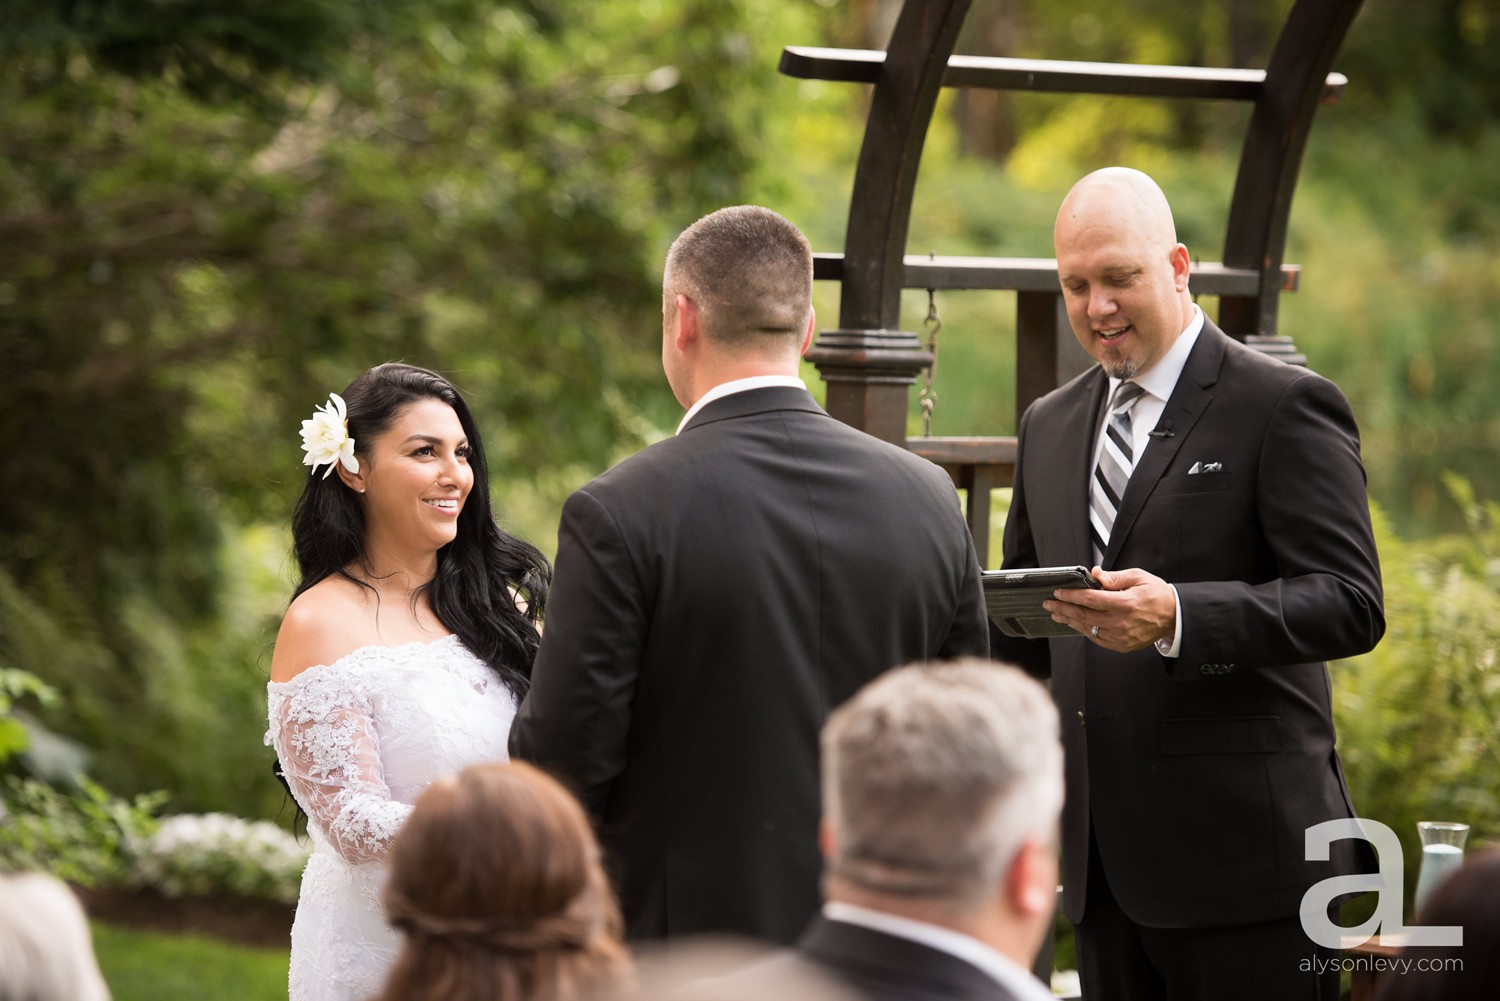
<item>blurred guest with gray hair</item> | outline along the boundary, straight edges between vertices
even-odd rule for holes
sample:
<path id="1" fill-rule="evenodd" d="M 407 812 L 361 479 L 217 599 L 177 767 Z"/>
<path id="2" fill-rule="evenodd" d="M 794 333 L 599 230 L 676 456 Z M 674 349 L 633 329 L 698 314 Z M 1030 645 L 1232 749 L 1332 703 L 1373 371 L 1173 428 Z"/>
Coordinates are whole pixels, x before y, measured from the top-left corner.
<path id="1" fill-rule="evenodd" d="M 0 1001 L 109 1001 L 111 996 L 97 965 L 86 917 L 78 900 L 62 881 L 42 873 L 0 874 Z"/>
<path id="2" fill-rule="evenodd" d="M 834 712 L 822 732 L 826 904 L 793 952 L 767 962 L 765 968 L 791 963 L 823 970 L 871 1001 L 1042 1001 L 1053 996 L 1027 969 L 1052 924 L 1057 884 L 1057 833 L 1064 791 L 1058 715 L 1045 689 L 1016 669 L 967 658 L 948 664 L 907 666 L 883 675 Z"/>

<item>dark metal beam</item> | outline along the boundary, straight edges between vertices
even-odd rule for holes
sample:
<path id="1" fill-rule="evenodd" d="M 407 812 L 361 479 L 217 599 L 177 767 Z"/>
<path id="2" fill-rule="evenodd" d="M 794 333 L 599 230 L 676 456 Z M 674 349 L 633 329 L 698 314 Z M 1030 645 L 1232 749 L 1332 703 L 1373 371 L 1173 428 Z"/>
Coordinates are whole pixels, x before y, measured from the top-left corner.
<path id="1" fill-rule="evenodd" d="M 1263 70 L 986 57 L 955 55 L 948 59 L 942 86 L 984 89 L 1197 99 L 1257 101 L 1267 73 Z M 865 83 L 878 82 L 886 56 L 884 51 L 786 46 L 780 59 L 779 72 L 796 78 Z M 1340 73 L 1327 74 L 1322 92 L 1324 100 L 1335 99 L 1347 81 Z"/>
<path id="2" fill-rule="evenodd" d="M 970 4 L 970 0 L 910 0 L 904 3 L 876 79 L 869 116 L 854 179 L 844 252 L 845 259 L 839 325 L 846 330 L 895 330 L 899 328 L 901 278 L 913 197 L 925 139 L 947 64 Z"/>
<path id="3" fill-rule="evenodd" d="M 903 258 L 901 287 L 911 289 L 962 290 L 1006 290 L 1056 293 L 1060 291 L 1055 260 L 1039 258 L 996 258 L 908 255 Z M 1254 296 L 1259 292 L 1262 273 L 1255 268 L 1232 268 L 1216 263 L 1197 263 L 1192 266 L 1191 289 L 1195 294 L 1219 296 Z M 829 253 L 814 254 L 814 278 L 818 280 L 844 280 L 844 255 Z M 1283 264 L 1280 269 L 1278 291 L 1295 291 L 1300 277 L 1300 266 Z"/>
<path id="4" fill-rule="evenodd" d="M 971 0 L 911 0 L 904 4 L 893 32 L 889 53 L 879 69 L 854 180 L 843 256 L 839 329 L 821 332 L 807 356 L 829 384 L 825 402 L 830 415 L 896 445 L 905 441 L 909 384 L 933 361 L 913 333 L 899 330 L 904 256 L 913 197 L 925 137 L 941 87 L 942 76 Z"/>
<path id="5" fill-rule="evenodd" d="M 1256 269 L 1266 277 L 1252 296 L 1224 298 L 1218 322 L 1227 333 L 1240 338 L 1277 335 L 1280 287 L 1274 278 L 1280 271 L 1284 257 L 1289 213 L 1303 154 L 1316 108 L 1325 95 L 1323 81 L 1361 5 L 1361 0 L 1296 0 L 1284 24 L 1268 63 L 1265 82 L 1254 109 L 1242 153 L 1228 220 L 1223 260 L 1227 267 Z"/>
<path id="6" fill-rule="evenodd" d="M 950 466 L 979 465 L 1014 466 L 1017 452 L 1017 439 L 1013 437 L 959 437 L 940 436 L 936 437 L 913 437 L 906 439 L 907 448 L 939 465 Z"/>

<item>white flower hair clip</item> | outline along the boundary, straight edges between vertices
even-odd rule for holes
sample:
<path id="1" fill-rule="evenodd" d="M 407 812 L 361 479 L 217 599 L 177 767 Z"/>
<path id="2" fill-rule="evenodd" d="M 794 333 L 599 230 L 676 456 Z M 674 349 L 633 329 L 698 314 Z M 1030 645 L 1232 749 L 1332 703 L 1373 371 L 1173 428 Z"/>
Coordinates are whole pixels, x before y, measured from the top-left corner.
<path id="1" fill-rule="evenodd" d="M 322 478 L 331 474 L 336 463 L 340 463 L 351 473 L 358 473 L 359 465 L 354 453 L 355 441 L 348 435 L 346 402 L 336 393 L 331 393 L 328 403 L 315 409 L 313 417 L 302 422 L 301 431 L 304 453 L 304 464 L 313 467 L 314 474 L 318 466 L 328 464 Z"/>

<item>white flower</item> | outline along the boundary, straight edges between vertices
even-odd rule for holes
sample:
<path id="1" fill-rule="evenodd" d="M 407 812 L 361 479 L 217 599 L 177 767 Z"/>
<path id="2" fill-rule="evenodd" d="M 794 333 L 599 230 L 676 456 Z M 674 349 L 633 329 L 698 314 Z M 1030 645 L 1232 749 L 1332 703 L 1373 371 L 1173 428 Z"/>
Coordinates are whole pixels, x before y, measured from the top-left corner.
<path id="1" fill-rule="evenodd" d="M 289 833 L 266 821 L 248 821 L 227 814 L 173 815 L 162 820 L 153 836 L 134 847 L 134 883 L 173 896 L 219 892 L 294 903 L 310 850 Z"/>
<path id="2" fill-rule="evenodd" d="M 336 462 L 340 463 L 351 473 L 358 473 L 359 465 L 354 453 L 354 440 L 348 436 L 346 404 L 337 393 L 331 393 L 329 403 L 316 409 L 313 417 L 301 423 L 305 465 L 315 468 L 327 463 L 324 479 L 332 472 Z"/>

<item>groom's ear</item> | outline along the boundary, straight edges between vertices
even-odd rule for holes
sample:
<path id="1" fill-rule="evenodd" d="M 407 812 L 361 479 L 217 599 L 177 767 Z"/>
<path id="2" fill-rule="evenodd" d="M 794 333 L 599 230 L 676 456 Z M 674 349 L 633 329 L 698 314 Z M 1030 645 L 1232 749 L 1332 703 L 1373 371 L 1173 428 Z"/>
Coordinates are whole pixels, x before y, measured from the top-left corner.
<path id="1" fill-rule="evenodd" d="M 675 299 L 678 321 L 675 337 L 675 345 L 678 351 L 683 351 L 702 337 L 701 318 L 697 304 L 685 295 L 679 293 Z"/>
<path id="2" fill-rule="evenodd" d="M 818 835 L 819 847 L 822 855 L 825 859 L 833 857 L 837 847 L 837 835 L 832 825 L 826 817 L 820 819 Z"/>

